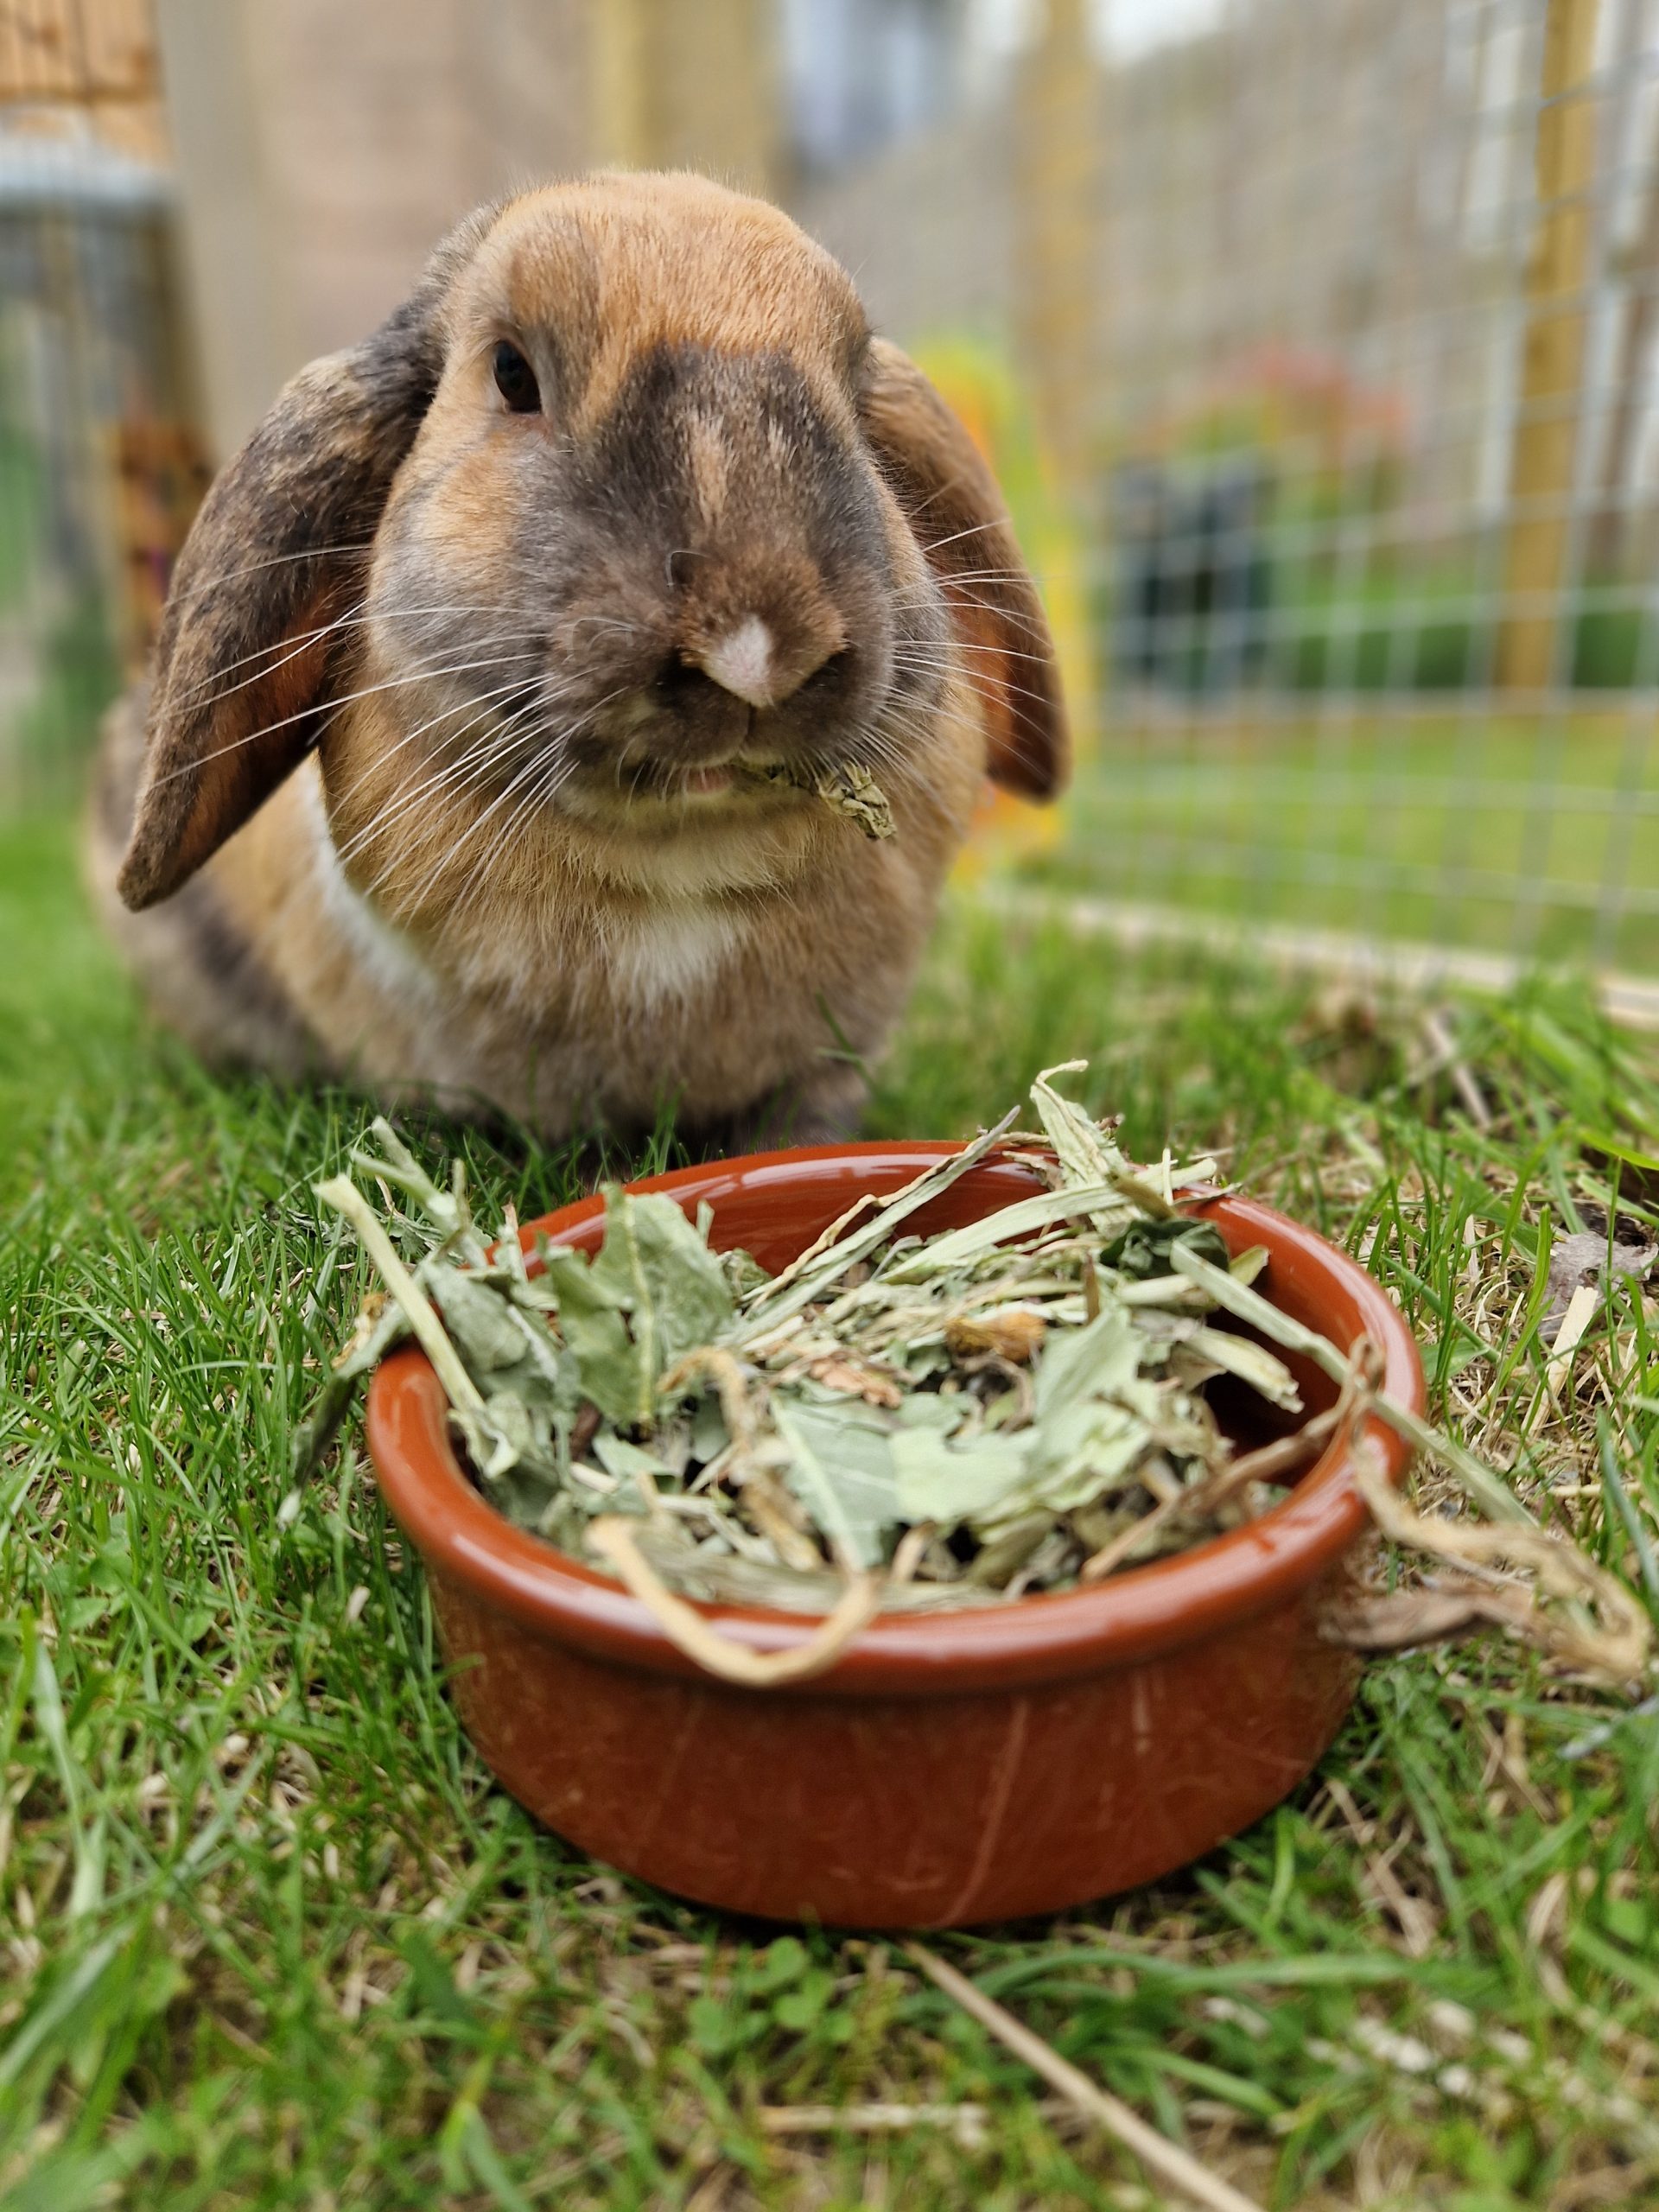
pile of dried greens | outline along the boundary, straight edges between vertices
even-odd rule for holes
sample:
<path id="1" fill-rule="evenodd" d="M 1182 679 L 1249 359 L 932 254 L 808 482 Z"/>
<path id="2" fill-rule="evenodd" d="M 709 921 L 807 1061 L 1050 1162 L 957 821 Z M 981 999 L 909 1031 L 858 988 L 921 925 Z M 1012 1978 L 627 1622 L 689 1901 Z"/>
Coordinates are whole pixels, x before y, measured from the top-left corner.
<path id="1" fill-rule="evenodd" d="M 410 1201 L 430 1249 L 410 1272 L 360 1190 L 346 1177 L 320 1188 L 357 1226 L 391 1293 L 369 1300 L 313 1429 L 313 1446 L 339 1417 L 356 1379 L 411 1329 L 431 1352 L 451 1397 L 454 1430 L 483 1494 L 508 1518 L 569 1551 L 615 1561 L 615 1544 L 592 1538 L 628 1516 L 628 1547 L 678 1593 L 825 1612 L 854 1576 L 879 1580 L 884 1606 L 982 1602 L 1064 1586 L 1206 1538 L 1264 1501 L 1217 1425 L 1204 1385 L 1224 1370 L 1288 1412 L 1300 1406 L 1291 1373 L 1271 1351 L 1211 1323 L 1216 1298 L 1176 1264 L 1230 1268 L 1218 1232 L 1177 1211 L 1175 1193 L 1215 1172 L 1209 1161 L 1136 1170 L 1101 1125 L 1052 1088 L 1051 1070 L 1032 1089 L 1041 1134 L 1011 1134 L 1014 1116 L 883 1200 L 861 1199 L 780 1274 L 769 1276 L 744 1253 L 711 1250 L 707 1217 L 694 1224 L 669 1198 L 608 1190 L 604 1243 L 594 1257 L 543 1244 L 532 1274 L 510 1224 L 492 1256 L 471 1218 L 458 1173 L 449 1192 L 435 1186 L 384 1122 L 374 1124 L 383 1152 L 353 1154 L 361 1173 Z M 995 1147 L 1025 1157 L 1049 1187 L 965 1228 L 922 1239 L 906 1224 Z M 1232 1262 L 1230 1280 L 1248 1281 L 1262 1255 Z"/>

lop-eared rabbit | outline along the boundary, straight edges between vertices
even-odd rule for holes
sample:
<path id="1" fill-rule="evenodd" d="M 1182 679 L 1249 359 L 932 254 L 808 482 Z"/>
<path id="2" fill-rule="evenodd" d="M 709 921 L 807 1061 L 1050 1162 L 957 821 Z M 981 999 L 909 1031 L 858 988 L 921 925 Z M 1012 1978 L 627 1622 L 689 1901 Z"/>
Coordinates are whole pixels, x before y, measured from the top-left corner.
<path id="1" fill-rule="evenodd" d="M 898 1014 L 984 779 L 1045 798 L 1064 780 L 1067 744 L 1049 632 L 993 480 L 959 423 L 909 359 L 871 332 L 847 274 L 779 210 L 688 175 L 605 175 L 527 193 L 467 219 L 436 251 L 410 299 L 362 344 L 302 370 L 211 488 L 178 563 L 149 683 L 111 715 L 93 807 L 92 869 L 102 899 L 157 1010 L 206 1053 L 291 1076 L 312 1070 L 506 1111 L 553 1138 L 599 1123 L 635 1133 L 671 1105 L 683 1128 L 718 1143 L 770 1130 L 803 1141 L 846 1132 L 862 1100 L 858 1061 L 878 1052 Z M 893 833 L 884 837 L 817 794 L 861 769 L 888 798 Z"/>

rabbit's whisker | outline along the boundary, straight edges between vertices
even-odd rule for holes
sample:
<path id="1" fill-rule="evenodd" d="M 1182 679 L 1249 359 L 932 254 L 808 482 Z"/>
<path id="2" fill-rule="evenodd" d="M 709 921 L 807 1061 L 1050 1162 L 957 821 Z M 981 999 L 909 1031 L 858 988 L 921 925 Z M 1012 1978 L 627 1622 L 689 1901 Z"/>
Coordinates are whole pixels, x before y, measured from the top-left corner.
<path id="1" fill-rule="evenodd" d="M 200 683 L 181 693 L 177 703 L 213 705 L 302 657 L 308 646 L 327 635 L 367 601 L 359 601 L 341 617 L 303 632 L 288 632 L 271 645 L 226 663 Z M 208 689 L 223 677 L 256 660 L 267 664 L 251 675 L 216 692 Z"/>
<path id="2" fill-rule="evenodd" d="M 987 569 L 981 570 L 956 569 L 935 575 L 932 581 L 937 589 L 944 595 L 971 595 L 973 586 L 996 586 L 1019 584 L 1026 581 L 1018 570 Z"/>
<path id="3" fill-rule="evenodd" d="M 1011 518 L 1004 512 L 941 537 L 930 539 L 923 533 L 918 533 L 925 555 L 931 559 L 944 549 L 978 535 L 991 531 L 1007 531 L 1011 525 Z"/>
<path id="4" fill-rule="evenodd" d="M 583 627 L 594 627 L 619 632 L 630 635 L 644 634 L 644 626 L 619 618 L 590 613 L 575 617 L 565 626 L 572 632 Z"/>
<path id="5" fill-rule="evenodd" d="M 471 841 L 478 836 L 499 810 L 519 791 L 528 778 L 538 773 L 599 710 L 628 687 L 621 685 L 593 703 L 563 729 L 546 728 L 542 750 L 531 755 L 493 800 L 460 832 L 407 903 L 411 911 L 417 910 L 438 880 L 448 870 Z M 457 905 L 470 897 L 485 874 L 522 823 L 531 817 L 522 807 L 514 807 L 476 866 L 472 868 L 455 894 Z"/>
<path id="6" fill-rule="evenodd" d="M 903 672 L 936 678 L 940 692 L 950 683 L 992 708 L 1000 704 L 1005 693 L 1011 689 L 1018 690 L 1018 686 L 997 683 L 989 671 L 940 664 L 909 663 L 904 664 Z"/>
<path id="7" fill-rule="evenodd" d="M 1005 732 L 1000 742 L 1000 750 L 1014 760 L 1029 763 L 1044 771 L 1048 761 L 1047 747 L 1039 742 L 1034 746 L 1024 731 L 1011 729 Z M 977 716 L 941 709 L 940 719 L 948 726 L 976 730 L 982 728 Z"/>
<path id="8" fill-rule="evenodd" d="M 187 603 L 223 586 L 285 564 L 346 557 L 373 551 L 374 539 L 308 547 L 295 552 L 273 556 L 234 569 L 219 570 L 181 590 L 175 588 L 169 590 L 168 598 L 178 603 Z"/>
<path id="9" fill-rule="evenodd" d="M 235 692 L 277 672 L 319 639 L 380 619 L 361 612 L 367 601 L 360 601 L 332 621 L 307 632 L 289 633 L 276 644 L 226 663 L 199 685 L 181 694 L 177 703 L 216 704 Z M 510 630 L 481 632 L 468 637 L 467 643 L 470 648 L 515 639 L 530 640 L 534 633 L 517 627 Z M 268 664 L 253 671 L 252 674 L 203 699 L 201 694 L 221 677 L 255 660 Z M 404 610 L 399 613 L 425 613 L 435 617 L 449 613 L 474 612 L 467 608 Z"/>
<path id="10" fill-rule="evenodd" d="M 946 601 L 952 619 L 950 642 L 959 642 L 960 633 L 954 618 L 960 615 L 982 614 L 995 620 L 998 626 L 1021 633 L 1039 647 L 1046 642 L 1046 626 L 1038 618 L 1027 618 L 993 607 L 984 601 L 970 594 Z M 901 643 L 929 644 L 934 641 L 925 639 L 900 639 Z"/>
<path id="11" fill-rule="evenodd" d="M 527 763 L 508 791 L 524 790 L 486 849 L 470 869 L 456 893 L 456 905 L 463 906 L 471 900 L 484 885 L 498 860 L 508 851 L 519 831 L 534 819 L 543 805 L 541 788 L 548 769 L 543 761 Z"/>
<path id="12" fill-rule="evenodd" d="M 442 877 L 452 868 L 469 843 L 482 832 L 498 810 L 529 787 L 524 798 L 517 800 L 480 855 L 453 893 L 454 905 L 460 909 L 470 900 L 500 854 L 505 852 L 522 825 L 532 819 L 537 804 L 535 785 L 549 761 L 556 759 L 561 740 L 580 727 L 580 719 L 569 731 L 556 734 L 545 750 L 526 760 L 498 795 L 450 843 L 416 891 L 411 904 L 416 911 Z"/>
<path id="13" fill-rule="evenodd" d="M 367 626 L 385 619 L 403 620 L 410 616 L 436 619 L 458 615 L 484 616 L 487 610 L 464 605 L 397 609 L 389 616 L 382 610 L 368 613 L 366 597 L 353 603 L 332 620 L 306 631 L 289 632 L 273 644 L 221 664 L 211 677 L 180 694 L 181 702 L 200 700 L 203 690 L 231 671 L 260 660 L 267 663 L 243 683 L 259 681 L 303 652 L 307 646 L 327 636 Z M 474 645 L 513 639 L 529 639 L 534 634 L 519 627 L 510 630 L 473 633 L 467 642 Z M 244 684 L 228 685 L 219 697 L 229 696 Z"/>
<path id="14" fill-rule="evenodd" d="M 504 665 L 509 661 L 530 657 L 524 653 L 492 655 L 482 659 L 457 663 L 441 669 L 421 669 L 331 698 L 321 709 L 315 702 L 181 766 L 155 779 L 158 785 L 198 772 L 202 767 L 322 711 L 332 718 L 345 706 L 422 683 L 467 672 Z"/>
<path id="15" fill-rule="evenodd" d="M 421 798 L 445 797 L 452 791 L 465 791 L 489 782 L 489 772 L 499 768 L 507 755 L 500 741 L 500 726 L 494 721 L 456 759 L 441 759 L 433 773 L 400 801 L 395 810 L 388 810 L 378 821 L 390 821 Z M 518 733 L 518 746 L 523 747 L 546 730 L 546 721 L 540 730 Z M 468 724 L 453 734 L 465 737 Z"/>
<path id="16" fill-rule="evenodd" d="M 454 731 L 448 733 L 441 743 L 453 745 L 483 723 L 486 734 L 468 746 L 458 759 L 441 760 L 435 772 L 397 796 L 395 803 L 380 808 L 346 846 L 339 849 L 341 860 L 350 857 L 358 848 L 427 798 L 438 795 L 450 781 L 459 781 L 460 772 L 473 759 L 485 760 L 498 753 L 497 736 L 499 717 L 493 702 L 499 697 L 510 696 L 520 688 L 516 682 L 484 694 L 475 711 Z M 414 728 L 373 762 L 346 790 L 347 798 L 359 791 L 370 777 L 383 772 L 386 763 L 404 747 L 453 715 L 466 709 L 455 707 Z"/>
<path id="17" fill-rule="evenodd" d="M 435 771 L 406 792 L 400 793 L 395 804 L 379 810 L 355 842 L 363 842 L 424 801 L 437 799 L 451 791 L 461 791 L 485 780 L 479 772 L 501 761 L 500 717 L 487 702 L 481 710 L 442 741 L 451 747 L 481 721 L 486 725 L 481 736 L 474 739 L 457 757 L 440 757 Z M 416 729 L 397 743 L 374 765 L 377 769 L 422 731 Z M 508 696 L 522 687 L 515 684 L 501 687 Z"/>

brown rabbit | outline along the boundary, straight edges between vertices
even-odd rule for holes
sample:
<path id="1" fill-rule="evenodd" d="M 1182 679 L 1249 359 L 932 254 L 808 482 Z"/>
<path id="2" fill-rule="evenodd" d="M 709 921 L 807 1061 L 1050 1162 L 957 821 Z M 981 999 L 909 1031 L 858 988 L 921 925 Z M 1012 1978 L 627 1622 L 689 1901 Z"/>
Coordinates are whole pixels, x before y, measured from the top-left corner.
<path id="1" fill-rule="evenodd" d="M 849 277 L 779 211 L 691 175 L 607 175 L 530 193 L 470 218 L 437 251 L 410 300 L 361 346 L 303 370 L 212 487 L 180 560 L 148 690 L 111 717 L 94 808 L 93 866 L 100 893 L 158 1008 L 202 1049 L 290 1073 L 312 1067 L 503 1108 L 553 1136 L 597 1121 L 635 1131 L 673 1103 L 684 1128 L 730 1141 L 766 1126 L 810 1139 L 855 1118 L 861 1081 L 837 1039 L 869 1056 L 894 1021 L 984 775 L 1044 798 L 1064 780 L 1066 743 L 1050 636 L 992 480 L 957 420 L 904 354 L 871 335 Z M 877 841 L 813 792 L 813 779 L 858 766 L 889 798 L 895 834 Z"/>

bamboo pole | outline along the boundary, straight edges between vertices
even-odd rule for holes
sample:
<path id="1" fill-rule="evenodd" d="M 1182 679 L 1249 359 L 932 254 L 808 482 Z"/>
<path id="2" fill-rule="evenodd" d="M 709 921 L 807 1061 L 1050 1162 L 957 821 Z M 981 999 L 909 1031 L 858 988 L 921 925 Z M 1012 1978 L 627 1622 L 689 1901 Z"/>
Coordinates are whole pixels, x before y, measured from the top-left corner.
<path id="1" fill-rule="evenodd" d="M 693 168 L 746 189 L 766 193 L 775 180 L 780 131 L 771 10 L 766 0 L 700 0 L 695 8 L 680 0 L 593 0 L 588 10 L 593 112 L 598 160 L 631 168 Z"/>
<path id="2" fill-rule="evenodd" d="M 1024 373 L 1029 380 L 1039 433 L 1063 499 L 1076 512 L 1089 482 L 1099 349 L 1096 318 L 1098 295 L 1097 71 L 1089 39 L 1089 10 L 1084 0 L 1048 0 L 1043 32 L 1020 73 L 1016 116 L 1016 332 Z"/>
<path id="3" fill-rule="evenodd" d="M 1512 512 L 1504 575 L 1504 614 L 1497 641 L 1497 682 L 1503 690 L 1541 692 L 1557 674 L 1560 613 L 1570 548 L 1571 510 L 1581 410 L 1595 155 L 1593 104 L 1586 91 L 1593 64 L 1598 0 L 1548 0 L 1535 149 L 1537 213 L 1526 272 L 1527 319 L 1520 399 L 1511 454 L 1510 488 Z"/>
<path id="4" fill-rule="evenodd" d="M 652 96 L 648 0 L 603 0 L 586 10 L 594 159 L 601 164 L 629 167 L 652 167 L 657 158 L 655 118 Z"/>

